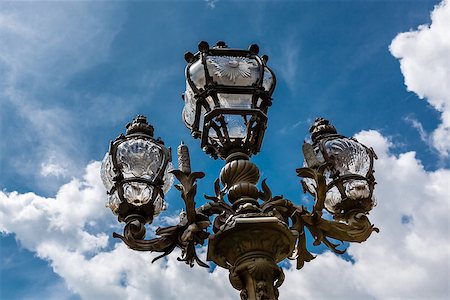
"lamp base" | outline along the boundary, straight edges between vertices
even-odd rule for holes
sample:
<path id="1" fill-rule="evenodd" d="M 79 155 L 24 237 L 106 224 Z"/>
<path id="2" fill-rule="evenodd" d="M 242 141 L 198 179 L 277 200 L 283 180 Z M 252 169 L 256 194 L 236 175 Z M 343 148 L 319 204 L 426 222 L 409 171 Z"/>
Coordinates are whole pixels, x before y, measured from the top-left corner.
<path id="1" fill-rule="evenodd" d="M 216 234 L 209 238 L 209 243 L 207 259 L 222 267 L 229 269 L 230 273 L 230 281 L 233 287 L 241 292 L 241 300 L 271 300 L 278 299 L 278 288 L 284 280 L 284 273 L 277 263 L 288 257 L 293 253 L 295 242 L 295 237 L 284 222 L 275 217 L 266 216 L 262 214 L 234 215 Z"/>

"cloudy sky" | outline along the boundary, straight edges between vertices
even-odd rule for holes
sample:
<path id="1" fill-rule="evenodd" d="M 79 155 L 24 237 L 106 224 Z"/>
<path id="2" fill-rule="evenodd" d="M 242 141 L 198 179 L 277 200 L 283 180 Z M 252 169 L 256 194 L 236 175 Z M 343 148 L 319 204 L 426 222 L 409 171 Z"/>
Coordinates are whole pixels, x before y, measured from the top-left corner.
<path id="1" fill-rule="evenodd" d="M 231 288 L 225 270 L 191 268 L 176 261 L 177 253 L 152 265 L 153 254 L 133 252 L 111 237 L 113 231 L 121 231 L 121 226 L 105 206 L 106 196 L 99 177 L 100 162 L 111 140 L 124 130 L 124 125 L 137 114 L 146 115 L 166 144 L 175 148 L 182 139 L 190 146 L 194 169 L 206 171 L 207 176 L 199 185 L 201 193 L 213 194 L 212 184 L 224 162 L 206 158 L 181 121 L 182 101 L 180 95 L 184 88 L 184 52 L 197 50 L 198 41 L 205 40 L 211 44 L 224 39 L 231 47 L 246 48 L 253 43 L 259 44 L 262 54 L 269 54 L 269 64 L 277 75 L 278 81 L 262 151 L 254 159 L 275 194 L 282 194 L 296 203 L 311 206 L 311 200 L 304 197 L 294 169 L 302 165 L 301 146 L 312 120 L 318 116 L 330 119 L 342 134 L 356 137 L 376 150 L 377 206 L 369 217 L 381 231 L 364 244 L 350 245 L 347 256 L 339 257 L 320 247 L 307 246 L 319 256 L 300 271 L 286 264 L 286 281 L 281 289 L 281 299 L 446 299 L 450 296 L 450 225 L 448 220 L 450 196 L 450 4 L 446 1 L 308 1 L 246 2 L 215 0 L 207 1 L 73 2 L 0 2 L 0 181 L 0 299 L 179 299 L 196 295 L 196 299 L 238 299 L 238 293 Z M 160 225 L 171 223 L 182 207 L 178 194 L 172 189 L 167 196 L 170 208 L 155 222 Z"/>

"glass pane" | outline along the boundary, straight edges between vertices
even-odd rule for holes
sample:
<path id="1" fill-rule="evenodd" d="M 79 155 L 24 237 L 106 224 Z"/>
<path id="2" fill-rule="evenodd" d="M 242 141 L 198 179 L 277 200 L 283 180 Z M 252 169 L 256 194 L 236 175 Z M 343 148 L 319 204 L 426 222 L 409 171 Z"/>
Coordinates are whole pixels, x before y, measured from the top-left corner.
<path id="1" fill-rule="evenodd" d="M 115 176 L 115 172 L 114 174 L 112 159 L 108 152 L 107 152 L 102 162 L 101 169 L 101 178 L 105 187 L 109 192 L 114 185 L 113 179 Z"/>
<path id="2" fill-rule="evenodd" d="M 150 180 L 154 180 L 156 178 L 165 158 L 160 147 L 153 142 L 152 141 L 140 138 L 132 138 L 120 144 L 117 149 L 117 159 L 121 165 L 124 178 L 138 177 Z"/>
<path id="3" fill-rule="evenodd" d="M 232 141 L 236 139 L 244 139 L 247 135 L 247 131 L 246 122 L 243 116 L 239 115 L 224 115 L 225 124 L 228 135 L 231 140 Z M 211 127 L 209 130 L 208 134 L 210 138 L 218 142 L 221 142 L 215 129 Z M 219 126 L 220 134 L 222 137 L 226 139 L 226 136 L 224 128 L 220 122 L 216 119 L 214 119 L 215 123 Z M 248 120 L 251 117 L 247 116 Z"/>
<path id="4" fill-rule="evenodd" d="M 162 197 L 158 195 L 155 200 L 154 203 L 154 216 L 156 216 L 160 214 L 163 211 L 167 209 L 167 204 Z"/>
<path id="5" fill-rule="evenodd" d="M 273 84 L 273 78 L 272 74 L 268 68 L 265 68 L 263 80 L 263 86 L 266 91 L 269 91 Z"/>
<path id="6" fill-rule="evenodd" d="M 346 192 L 347 197 L 354 200 L 363 199 L 368 198 L 370 195 L 370 191 L 368 183 L 364 180 L 350 180 L 344 184 Z"/>
<path id="7" fill-rule="evenodd" d="M 326 194 L 325 200 L 324 204 L 326 209 L 331 212 L 335 212 L 334 206 L 342 201 L 341 195 L 338 190 L 337 187 L 332 187 Z"/>
<path id="8" fill-rule="evenodd" d="M 252 95 L 250 94 L 222 94 L 218 94 L 219 101 L 221 108 L 241 108 L 250 109 L 251 107 L 252 99 Z"/>
<path id="9" fill-rule="evenodd" d="M 326 150 L 330 157 L 335 168 L 342 174 L 358 174 L 364 176 L 366 176 L 369 170 L 371 160 L 365 148 L 359 143 L 347 138 L 341 138 L 326 142 L 325 146 Z"/>
<path id="10" fill-rule="evenodd" d="M 129 183 L 125 183 L 123 186 L 124 193 L 124 197 L 127 201 L 127 202 L 136 206 L 140 206 L 147 203 L 151 200 L 153 192 L 153 187 L 150 186 L 144 183 L 131 182 Z"/>
<path id="11" fill-rule="evenodd" d="M 240 115 L 225 115 L 225 120 L 227 124 L 228 132 L 230 138 L 245 138 L 247 135 L 247 130 L 244 117 Z"/>
<path id="12" fill-rule="evenodd" d="M 119 206 L 121 202 L 118 196 L 117 192 L 116 190 L 113 194 L 109 195 L 108 199 L 108 203 L 106 203 L 106 207 L 109 207 L 115 215 L 116 214 L 118 213 Z"/>
<path id="13" fill-rule="evenodd" d="M 170 189 L 173 184 L 174 180 L 174 177 L 172 173 L 168 173 L 173 170 L 173 166 L 171 162 L 169 162 L 165 171 L 163 178 L 164 183 L 162 189 L 164 193 L 167 193 Z"/>
<path id="14" fill-rule="evenodd" d="M 205 86 L 206 82 L 205 78 L 204 67 L 200 60 L 199 60 L 192 65 L 189 70 L 190 77 L 193 82 L 198 89 L 206 87 Z"/>
<path id="15" fill-rule="evenodd" d="M 194 93 L 193 92 L 187 84 L 187 87 L 184 95 L 185 105 L 183 111 L 184 121 L 188 128 L 192 128 L 192 124 L 194 123 L 195 119 L 195 115 L 196 101 L 194 97 Z"/>
<path id="16" fill-rule="evenodd" d="M 307 189 L 311 194 L 315 196 L 316 192 L 315 187 L 316 189 L 316 184 L 315 180 L 314 180 L 310 178 L 302 178 L 302 180 L 305 184 Z"/>
<path id="17" fill-rule="evenodd" d="M 221 56 L 211 56 L 207 58 L 207 64 L 208 70 L 214 81 L 219 84 L 231 86 L 250 86 L 255 83 L 256 83 L 259 77 L 259 68 L 257 60 L 243 57 Z"/>

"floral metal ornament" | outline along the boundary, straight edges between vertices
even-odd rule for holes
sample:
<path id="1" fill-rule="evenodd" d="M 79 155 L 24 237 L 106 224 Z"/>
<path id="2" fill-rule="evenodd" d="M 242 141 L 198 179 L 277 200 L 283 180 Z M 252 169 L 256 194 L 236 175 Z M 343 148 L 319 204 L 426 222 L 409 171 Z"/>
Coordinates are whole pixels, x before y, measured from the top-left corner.
<path id="1" fill-rule="evenodd" d="M 195 137 L 201 138 L 203 150 L 214 157 L 222 157 L 226 162 L 214 184 L 214 195 L 205 195 L 206 204 L 196 207 L 197 181 L 204 177 L 205 173 L 192 171 L 188 147 L 182 142 L 178 148 L 178 170 L 172 170 L 170 152 L 159 139 L 153 139 L 153 128 L 142 115 L 127 125 L 127 134 L 120 136 L 113 142 L 102 164 L 101 175 L 109 196 L 109 206 L 125 224 L 123 234 L 113 233 L 114 237 L 121 239 L 132 250 L 160 253 L 153 261 L 168 255 L 178 248 L 182 250 L 179 259 L 192 267 L 196 264 L 208 268 L 208 264 L 200 259 L 197 249 L 207 243 L 206 260 L 228 270 L 231 285 L 239 291 L 241 300 L 278 300 L 280 288 L 285 278 L 283 270 L 278 264 L 286 259 L 295 260 L 297 269 L 316 258 L 307 247 L 308 231 L 315 247 L 322 244 L 338 255 L 346 252 L 338 242 L 364 242 L 377 228 L 369 221 L 368 214 L 375 205 L 374 151 L 356 140 L 338 134 L 335 127 L 328 120 L 317 118 L 310 130 L 312 143 L 305 142 L 302 147 L 305 161 L 302 168 L 297 169 L 304 192 L 315 198 L 314 206 L 310 210 L 280 195 L 274 195 L 264 178 L 259 186 L 260 172 L 256 164 L 250 161 L 250 156 L 259 152 L 267 122 L 267 112 L 275 83 L 275 76 L 266 65 L 267 58 L 259 57 L 257 45 L 252 45 L 249 50 L 229 49 L 222 41 L 210 49 L 206 42 L 200 42 L 198 54 L 187 53 L 185 57 L 189 64 L 186 70 L 187 87 L 185 94 L 184 121 Z M 180 215 L 178 224 L 156 229 L 156 238 L 146 239 L 146 226 L 164 207 L 163 196 L 172 183 L 172 175 L 178 180 L 177 188 L 185 206 Z"/>
<path id="2" fill-rule="evenodd" d="M 284 280 L 284 271 L 276 264 L 286 259 L 296 260 L 298 269 L 302 268 L 306 262 L 312 261 L 315 257 L 307 248 L 307 230 L 313 236 L 315 245 L 323 244 L 339 255 L 344 253 L 346 249 L 339 249 L 339 245 L 333 241 L 364 242 L 376 229 L 367 218 L 367 212 L 357 201 L 345 214 L 345 218 L 338 214 L 335 220 L 329 220 L 323 217 L 326 196 L 330 188 L 327 175 L 333 161 L 327 162 L 311 144 L 303 147 L 307 166 L 296 171 L 304 180 L 311 180 L 315 199 L 315 204 L 311 212 L 304 207 L 297 205 L 282 196 L 274 196 L 264 179 L 261 184 L 261 191 L 257 186 L 260 176 L 258 168 L 245 153 L 234 153 L 228 156 L 218 178 L 214 184 L 215 196 L 204 196 L 209 201 L 200 207 L 196 207 L 197 180 L 204 177 L 204 172 L 192 172 L 188 148 L 183 142 L 178 148 L 178 170 L 171 171 L 181 184 L 175 185 L 180 192 L 186 208 L 180 215 L 180 222 L 176 225 L 156 229 L 156 238 L 146 240 L 145 215 L 134 213 L 128 214 L 124 220 L 126 224 L 123 235 L 113 233 L 114 237 L 119 238 L 133 250 L 157 252 L 161 253 L 153 261 L 170 254 L 177 248 L 181 248 L 181 257 L 177 260 L 182 261 L 193 267 L 195 263 L 203 267 L 210 267 L 200 259 L 196 249 L 208 241 L 207 260 L 229 270 L 230 274 L 230 282 L 235 289 L 239 290 L 241 299 L 278 299 L 280 287 Z M 318 138 L 312 138 L 316 142 L 330 136 L 324 134 L 327 130 L 321 130 Z M 324 126 L 328 130 L 332 127 Z M 370 176 L 367 180 L 371 182 Z"/>
<path id="3" fill-rule="evenodd" d="M 251 76 L 252 72 L 251 68 L 257 68 L 258 66 L 255 62 L 245 57 L 219 56 L 208 58 L 208 62 L 212 64 L 215 68 L 214 74 L 220 77 L 229 77 L 227 78 L 235 83 L 239 77 L 243 78 L 247 78 Z"/>

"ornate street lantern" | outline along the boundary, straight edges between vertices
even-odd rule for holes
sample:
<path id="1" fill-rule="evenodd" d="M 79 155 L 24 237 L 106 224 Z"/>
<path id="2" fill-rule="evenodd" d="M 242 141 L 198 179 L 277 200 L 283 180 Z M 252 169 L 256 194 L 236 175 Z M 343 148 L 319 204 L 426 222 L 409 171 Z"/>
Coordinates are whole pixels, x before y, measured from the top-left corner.
<path id="1" fill-rule="evenodd" d="M 266 64 L 268 56 L 258 56 L 259 48 L 255 43 L 246 50 L 228 48 L 224 42 L 219 42 L 211 49 L 207 42 L 201 41 L 198 46 L 199 50 L 196 54 L 186 53 L 185 58 L 188 63 L 186 70 L 186 90 L 183 97 L 185 102 L 183 118 L 186 125 L 191 131 L 194 138 L 201 138 L 201 146 L 205 152 L 215 158 L 219 156 L 223 158 L 236 151 L 243 152 L 249 155 L 259 153 L 267 123 L 267 111 L 272 102 L 271 97 L 275 87 L 275 75 Z"/>
<path id="2" fill-rule="evenodd" d="M 307 248 L 307 230 L 314 239 L 313 245 L 323 244 L 336 253 L 344 253 L 333 240 L 362 243 L 376 229 L 366 216 L 375 204 L 373 193 L 375 182 L 373 172 L 374 151 L 353 139 L 338 135 L 335 128 L 325 119 L 317 119 L 311 128 L 312 144 L 304 142 L 303 149 L 305 160 L 304 167 L 297 169 L 298 176 L 302 177 L 303 189 L 314 197 L 315 203 L 311 211 L 281 196 L 273 194 L 264 179 L 258 187 L 260 172 L 256 164 L 250 161 L 250 156 L 259 152 L 267 122 L 267 112 L 275 85 L 275 76 L 266 65 L 267 56 L 258 57 L 258 46 L 253 45 L 247 50 L 229 49 L 222 41 L 210 49 L 206 42 L 201 42 L 197 54 L 187 53 L 185 104 L 182 117 L 195 138 L 201 138 L 201 145 L 205 152 L 215 158 L 220 157 L 226 162 L 214 184 L 214 196 L 204 196 L 208 201 L 200 207 L 196 207 L 197 181 L 206 175 L 202 172 L 193 172 L 187 146 L 183 142 L 178 148 L 178 170 L 171 170 L 170 149 L 165 148 L 161 140 L 153 138 L 153 129 L 143 116 L 138 116 L 127 128 L 126 136 L 121 135 L 113 142 L 103 162 L 101 175 L 108 192 L 110 209 L 125 223 L 123 235 L 112 233 L 133 250 L 157 252 L 161 253 L 155 260 L 170 254 L 177 248 L 181 249 L 179 260 L 191 265 L 210 267 L 197 256 L 196 248 L 207 243 L 207 260 L 230 271 L 229 278 L 231 285 L 240 292 L 240 298 L 244 300 L 265 299 L 278 299 L 280 287 L 284 279 L 284 271 L 278 264 L 286 259 L 297 260 L 297 270 L 315 258 Z M 180 183 L 174 186 L 179 190 L 185 205 L 178 224 L 156 229 L 155 238 L 145 239 L 145 223 L 152 223 L 153 217 L 165 209 L 163 196 L 173 182 L 169 173 L 174 175 Z M 323 214 L 325 209 L 332 215 L 334 220 Z"/>
<path id="3" fill-rule="evenodd" d="M 148 124 L 144 116 L 139 115 L 130 123 L 126 127 L 126 135 L 121 134 L 111 145 L 102 163 L 101 172 L 101 177 L 107 190 L 109 201 L 107 205 L 118 217 L 119 221 L 124 221 L 130 216 L 137 216 L 145 222 L 152 223 L 153 217 L 167 208 L 164 199 L 164 193 L 167 192 L 173 182 L 172 175 L 168 172 L 172 169 L 170 148 L 166 148 L 162 140 L 153 138 L 153 127 Z"/>
<path id="4" fill-rule="evenodd" d="M 305 166 L 319 171 L 324 177 L 326 185 L 325 190 L 324 208 L 336 219 L 340 220 L 344 220 L 348 219 L 348 213 L 357 211 L 364 214 L 371 210 L 375 204 L 373 193 L 375 182 L 373 166 L 374 160 L 376 156 L 373 150 L 360 143 L 355 138 L 348 138 L 338 134 L 334 126 L 329 123 L 329 121 L 322 118 L 317 118 L 310 129 L 311 136 L 313 144 L 304 143 L 303 148 L 305 160 Z M 303 186 L 305 190 L 317 198 L 318 194 L 316 182 L 310 178 L 303 178 Z"/>

